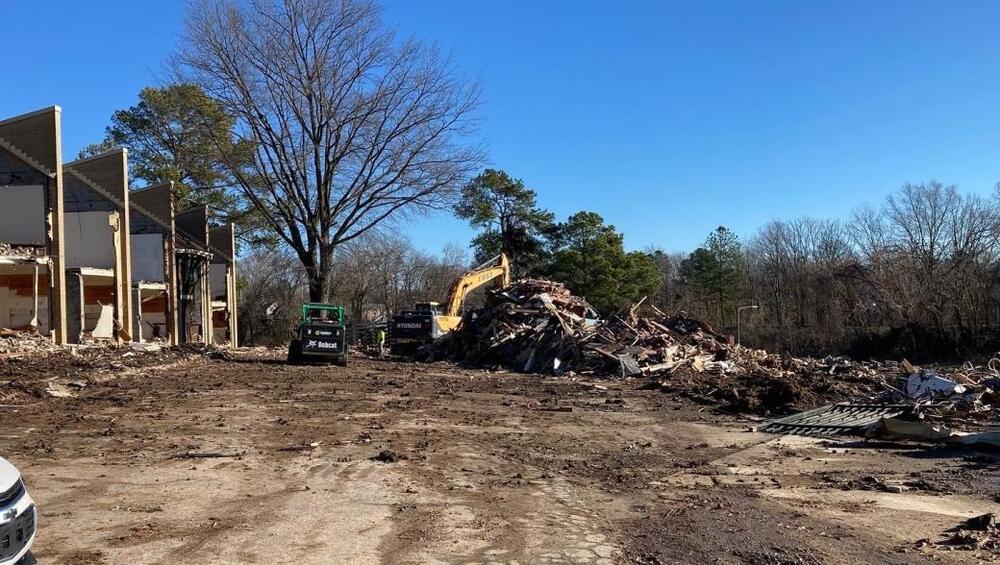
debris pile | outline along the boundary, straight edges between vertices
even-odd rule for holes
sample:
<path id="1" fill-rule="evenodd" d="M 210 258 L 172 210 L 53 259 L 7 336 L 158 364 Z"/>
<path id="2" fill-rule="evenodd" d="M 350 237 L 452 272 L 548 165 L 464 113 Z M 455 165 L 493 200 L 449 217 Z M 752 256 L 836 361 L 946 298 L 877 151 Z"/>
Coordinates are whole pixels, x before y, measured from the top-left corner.
<path id="1" fill-rule="evenodd" d="M 737 346 L 703 322 L 685 315 L 668 315 L 654 307 L 646 307 L 648 314 L 639 314 L 641 304 L 603 321 L 585 300 L 572 294 L 563 284 L 537 279 L 519 280 L 503 290 L 490 292 L 483 308 L 467 314 L 460 327 L 433 344 L 429 357 L 450 359 L 479 366 L 502 367 L 512 371 L 562 374 L 569 373 L 627 377 L 648 377 L 666 390 L 741 411 L 786 410 L 790 407 L 813 407 L 832 400 L 843 400 L 881 392 L 874 375 L 895 369 L 895 364 L 857 363 L 845 358 L 800 359 Z"/>
<path id="2" fill-rule="evenodd" d="M 803 419 L 776 422 L 784 432 L 829 435 L 840 433 L 872 434 L 878 428 L 883 438 L 902 437 L 963 443 L 1000 442 L 1000 432 L 981 429 L 973 433 L 956 430 L 995 420 L 994 402 L 1000 407 L 1000 359 L 983 369 L 970 365 L 949 375 L 915 367 L 906 361 L 854 361 L 845 357 L 801 358 L 738 346 L 703 322 L 683 314 L 669 315 L 650 305 L 640 314 L 641 303 L 607 319 L 599 319 L 595 310 L 583 299 L 572 294 L 563 284 L 537 279 L 523 279 L 502 290 L 489 292 L 484 308 L 467 313 L 459 328 L 432 344 L 427 355 L 431 358 L 445 358 L 478 366 L 502 368 L 517 372 L 649 378 L 661 390 L 733 411 L 772 414 L 811 410 Z M 850 418 L 851 426 L 830 422 Z"/>
<path id="3" fill-rule="evenodd" d="M 482 366 L 501 366 L 511 370 L 526 372 L 564 371 L 584 364 L 584 346 L 595 337 L 596 311 L 583 299 L 572 295 L 562 284 L 538 279 L 523 279 L 502 290 L 490 293 L 483 308 L 467 314 L 458 328 L 433 344 L 429 355 L 453 359 Z"/>
<path id="4" fill-rule="evenodd" d="M 596 311 L 583 299 L 574 295 L 562 284 L 540 279 L 523 279 L 500 291 L 491 292 L 484 307 L 466 315 L 460 327 L 434 344 L 433 353 L 438 357 L 445 357 L 478 365 L 494 365 L 521 372 L 551 372 L 557 374 L 572 371 L 583 373 L 619 374 L 623 376 L 669 372 L 686 365 L 709 371 L 728 372 L 734 368 L 726 359 L 731 348 L 725 338 L 700 321 L 682 315 L 669 317 L 658 311 L 657 318 L 637 316 L 636 308 L 609 320 L 600 320 Z"/>
<path id="5" fill-rule="evenodd" d="M 30 355 L 50 353 L 58 349 L 50 337 L 43 336 L 36 332 L 12 330 L 0 327 L 0 360 Z"/>
<path id="6" fill-rule="evenodd" d="M 986 550 L 995 554 L 1000 552 L 1000 528 L 997 524 L 995 514 L 987 513 L 969 519 L 957 526 L 945 532 L 946 538 L 936 544 L 951 549 L 972 550 Z"/>
<path id="7" fill-rule="evenodd" d="M 794 415 L 771 422 L 761 429 L 766 432 L 805 435 L 856 435 L 893 441 L 902 440 L 970 445 L 977 444 L 1000 446 L 1000 432 L 995 429 L 1000 401 L 1000 360 L 994 359 L 985 367 L 976 367 L 970 364 L 946 376 L 933 370 L 915 367 L 905 360 L 896 365 L 895 373 L 877 374 L 880 391 L 859 402 L 838 404 Z"/>
<path id="8" fill-rule="evenodd" d="M 867 432 L 869 436 L 892 440 L 913 440 L 971 445 L 976 444 L 1000 445 L 1000 431 L 990 428 L 997 418 L 997 407 L 1000 403 L 1000 360 L 993 359 L 987 367 L 978 368 L 970 364 L 946 377 L 932 370 L 916 368 L 904 361 L 902 365 L 904 374 L 897 377 L 893 385 L 886 384 L 887 391 L 880 398 L 907 405 L 908 409 L 898 416 L 882 419 Z"/>
<path id="9" fill-rule="evenodd" d="M 14 245 L 0 241 L 0 256 L 11 257 L 18 257 L 27 258 L 44 256 L 44 247 L 40 246 L 30 246 Z"/>
<path id="10" fill-rule="evenodd" d="M 18 337 L 0 338 L 0 345 L 14 342 L 15 351 L 8 354 L 0 353 L 0 404 L 24 404 L 46 399 L 75 397 L 88 390 L 92 384 L 125 374 L 132 370 L 143 370 L 197 356 L 216 357 L 219 351 L 213 348 L 191 344 L 173 347 L 160 347 L 150 344 L 117 344 L 109 342 L 65 347 L 52 345 L 50 338 L 18 331 Z M 26 348 L 26 343 L 33 344 L 34 349 Z M 11 331 L 3 330 L 8 336 Z"/>
<path id="11" fill-rule="evenodd" d="M 45 397 L 46 395 L 45 391 L 38 387 L 26 384 L 18 379 L 12 379 L 4 382 L 0 382 L 0 404 L 7 405 L 17 405 L 29 403 Z"/>

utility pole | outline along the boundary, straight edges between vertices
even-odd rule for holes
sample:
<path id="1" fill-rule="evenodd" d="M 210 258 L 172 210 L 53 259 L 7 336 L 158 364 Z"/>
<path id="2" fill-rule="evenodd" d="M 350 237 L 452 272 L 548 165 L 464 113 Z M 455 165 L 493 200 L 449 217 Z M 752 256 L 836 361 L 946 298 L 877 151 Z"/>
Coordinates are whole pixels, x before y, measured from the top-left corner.
<path id="1" fill-rule="evenodd" d="M 737 345 L 740 346 L 741 344 L 741 314 L 743 310 L 750 309 L 758 310 L 758 305 L 754 304 L 755 305 L 747 305 L 738 307 L 737 312 Z"/>

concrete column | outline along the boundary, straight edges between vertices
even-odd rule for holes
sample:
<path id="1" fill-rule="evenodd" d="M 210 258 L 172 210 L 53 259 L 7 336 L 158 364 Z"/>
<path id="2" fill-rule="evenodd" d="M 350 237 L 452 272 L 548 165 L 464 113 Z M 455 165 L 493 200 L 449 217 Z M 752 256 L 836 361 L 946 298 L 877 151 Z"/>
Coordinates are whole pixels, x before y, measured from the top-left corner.
<path id="1" fill-rule="evenodd" d="M 50 314 L 50 330 L 55 344 L 62 345 L 67 344 L 65 249 L 64 237 L 65 209 L 63 183 L 61 136 L 61 110 L 57 106 L 53 114 L 55 122 L 55 173 L 48 183 L 49 222 L 48 245 L 48 254 L 51 259 L 49 308 Z"/>
<path id="2" fill-rule="evenodd" d="M 131 246 L 130 215 L 127 156 L 127 150 L 122 150 L 122 156 L 120 163 L 123 182 L 122 190 L 123 198 L 123 208 L 119 213 L 119 225 L 121 237 L 119 250 L 121 267 L 120 277 L 116 272 L 117 291 L 123 296 L 121 318 L 123 322 L 121 329 L 124 333 L 119 338 L 124 341 L 132 341 L 131 322 L 133 316 L 131 256 L 130 250 Z"/>
<path id="3" fill-rule="evenodd" d="M 237 288 L 236 264 L 235 260 L 227 266 L 227 308 L 229 316 L 230 340 L 230 344 L 233 349 L 239 346 L 238 330 L 237 309 L 238 302 L 237 299 Z"/>
<path id="4" fill-rule="evenodd" d="M 205 259 L 202 264 L 202 277 L 203 282 L 202 287 L 203 304 L 204 308 L 203 313 L 203 340 L 206 345 L 211 345 L 214 341 L 213 313 L 212 304 L 211 279 L 211 263 L 209 259 Z"/>
<path id="5" fill-rule="evenodd" d="M 142 326 L 142 289 L 136 284 L 132 289 L 132 299 L 134 316 L 132 322 L 132 340 L 139 343 L 143 343 Z"/>
<path id="6" fill-rule="evenodd" d="M 80 343 L 83 332 L 84 322 L 84 289 L 83 276 L 74 271 L 67 279 L 66 292 L 65 296 L 67 307 L 67 339 L 66 343 L 72 344 L 76 344 Z"/>
<path id="7" fill-rule="evenodd" d="M 179 287 L 178 282 L 178 271 L 176 253 L 175 236 L 173 230 L 164 236 L 165 275 L 166 296 L 165 321 L 168 334 L 168 345 L 180 345 L 179 307 L 178 298 Z"/>

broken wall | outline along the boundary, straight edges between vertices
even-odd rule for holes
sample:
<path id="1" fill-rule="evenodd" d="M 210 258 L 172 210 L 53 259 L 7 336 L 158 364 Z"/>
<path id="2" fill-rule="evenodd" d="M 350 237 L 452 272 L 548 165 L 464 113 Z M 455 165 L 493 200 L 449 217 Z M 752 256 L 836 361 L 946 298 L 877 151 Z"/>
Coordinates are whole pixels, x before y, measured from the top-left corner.
<path id="1" fill-rule="evenodd" d="M 215 329 L 216 341 L 228 341 L 232 347 L 238 347 L 238 331 L 236 281 L 237 273 L 236 257 L 235 228 L 234 224 L 231 223 L 209 229 L 209 241 L 213 255 L 211 270 L 211 280 L 212 300 L 224 303 L 224 309 L 221 313 L 213 312 L 213 325 Z"/>
<path id="2" fill-rule="evenodd" d="M 0 208 L 3 212 L 3 219 L 0 223 L 0 241 L 15 246 L 36 248 L 29 255 L 45 255 L 47 246 L 47 232 L 46 175 L 20 162 L 14 154 L 0 146 Z M 47 264 L 23 261 L 17 261 L 10 264 L 0 265 L 0 327 L 11 329 L 27 330 L 32 328 L 32 323 L 37 321 L 37 330 L 46 334 L 50 327 L 49 297 L 50 291 Z M 37 287 L 38 297 L 36 301 L 35 268 L 39 270 Z"/>
<path id="3" fill-rule="evenodd" d="M 174 187 L 172 181 L 132 191 L 129 198 L 132 209 L 131 236 L 132 278 L 134 285 L 139 285 L 135 297 L 136 303 L 135 338 L 140 340 L 146 337 L 165 338 L 173 345 L 179 344 L 178 301 L 178 274 L 176 254 L 177 243 L 175 217 Z M 158 292 L 150 291 L 145 283 L 161 283 L 164 287 Z"/>
<path id="4" fill-rule="evenodd" d="M 37 330 L 50 333 L 57 344 L 66 343 L 66 321 L 63 220 L 63 184 L 61 152 L 61 108 L 53 106 L 0 121 L 0 210 L 4 210 L 4 221 L 0 223 L 0 242 L 31 246 L 35 248 L 29 255 L 48 258 L 29 266 L 30 272 L 23 272 L 24 262 L 19 260 L 4 261 L 0 268 L 0 325 L 19 327 L 37 317 Z"/>
<path id="5" fill-rule="evenodd" d="M 77 230 L 67 242 L 67 262 L 70 268 L 111 270 L 111 278 L 92 271 L 85 273 L 82 310 L 84 331 L 92 331 L 96 337 L 107 337 L 106 327 L 109 307 L 113 308 L 111 338 L 127 341 L 131 340 L 132 320 L 130 213 L 126 149 L 118 149 L 65 164 L 66 177 L 65 181 L 66 223 L 68 228 Z M 103 228 L 102 221 L 109 227 Z"/>
<path id="6" fill-rule="evenodd" d="M 178 244 L 179 315 L 186 341 L 194 340 L 196 334 L 205 344 L 212 344 L 214 337 L 211 303 L 211 281 L 209 264 L 212 259 L 209 242 L 209 211 L 207 207 L 202 206 L 181 212 L 175 215 L 175 225 L 184 242 Z"/>
<path id="7" fill-rule="evenodd" d="M 210 285 L 212 293 L 212 301 L 225 301 L 227 297 L 227 279 L 228 267 L 226 264 L 214 263 L 210 265 Z"/>
<path id="8" fill-rule="evenodd" d="M 89 267 L 103 269 L 114 269 L 116 265 L 116 248 L 115 241 L 116 231 L 114 225 L 118 220 L 114 212 L 93 211 L 91 212 L 69 212 L 65 213 L 66 255 L 66 268 Z M 73 184 L 68 182 L 68 186 Z"/>
<path id="9" fill-rule="evenodd" d="M 150 234 L 131 234 L 131 254 L 133 282 L 143 281 L 150 282 L 161 282 L 165 281 L 164 262 L 164 235 L 156 233 Z"/>
<path id="10" fill-rule="evenodd" d="M 0 266 L 0 304 L 0 327 L 21 330 L 29 330 L 37 316 L 37 330 L 44 334 L 50 330 L 49 309 L 49 279 L 46 266 L 42 265 Z M 35 266 L 38 268 L 37 285 L 38 292 L 37 303 L 34 294 L 36 286 Z"/>

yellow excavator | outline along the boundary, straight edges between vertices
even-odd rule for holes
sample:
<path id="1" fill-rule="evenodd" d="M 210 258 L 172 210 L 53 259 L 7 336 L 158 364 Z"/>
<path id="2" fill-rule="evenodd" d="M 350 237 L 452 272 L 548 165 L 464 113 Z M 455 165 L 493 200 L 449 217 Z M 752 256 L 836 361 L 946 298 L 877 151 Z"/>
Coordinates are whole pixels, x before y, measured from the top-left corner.
<path id="1" fill-rule="evenodd" d="M 413 310 L 402 311 L 393 316 L 389 325 L 389 346 L 394 353 L 408 353 L 454 330 L 462 320 L 462 309 L 466 296 L 472 291 L 498 278 L 500 289 L 511 285 L 511 276 L 509 262 L 507 256 L 502 254 L 465 273 L 452 284 L 443 307 L 438 302 L 425 302 L 417 303 Z"/>

